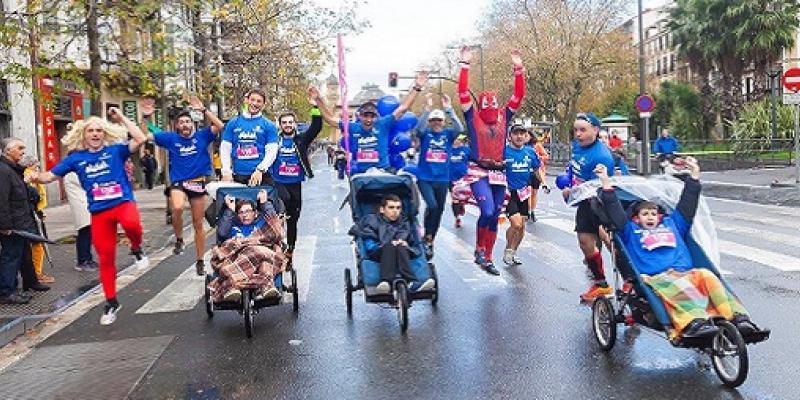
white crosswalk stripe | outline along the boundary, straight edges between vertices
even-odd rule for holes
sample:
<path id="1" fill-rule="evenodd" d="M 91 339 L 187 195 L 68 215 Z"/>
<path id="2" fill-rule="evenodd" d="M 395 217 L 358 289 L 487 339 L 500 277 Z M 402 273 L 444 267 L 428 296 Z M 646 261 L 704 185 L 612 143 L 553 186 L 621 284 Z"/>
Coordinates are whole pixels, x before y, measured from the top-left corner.
<path id="1" fill-rule="evenodd" d="M 137 314 L 149 314 L 185 311 L 193 309 L 203 294 L 204 277 L 197 275 L 194 263 L 192 263 L 168 285 L 135 312 Z M 206 260 L 210 254 L 210 250 L 203 256 Z"/>

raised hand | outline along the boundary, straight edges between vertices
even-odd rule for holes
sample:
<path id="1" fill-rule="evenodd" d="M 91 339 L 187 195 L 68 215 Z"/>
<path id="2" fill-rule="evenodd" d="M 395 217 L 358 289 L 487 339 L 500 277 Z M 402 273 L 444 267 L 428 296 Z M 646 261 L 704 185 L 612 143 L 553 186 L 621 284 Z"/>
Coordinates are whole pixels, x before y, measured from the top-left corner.
<path id="1" fill-rule="evenodd" d="M 193 110 L 203 112 L 206 108 L 201 100 L 195 95 L 192 95 L 189 101 L 190 105 L 190 106 Z"/>
<path id="2" fill-rule="evenodd" d="M 522 55 L 520 51 L 515 49 L 516 50 L 512 50 L 511 54 L 511 58 L 512 62 L 515 67 L 522 67 Z"/>
<path id="3" fill-rule="evenodd" d="M 461 50 L 460 59 L 460 61 L 462 61 L 466 63 L 470 63 L 472 59 L 473 56 L 471 48 L 468 46 L 463 46 Z"/>
<path id="4" fill-rule="evenodd" d="M 444 109 L 448 109 L 452 108 L 452 104 L 451 99 L 447 94 L 442 94 L 441 96 L 442 106 Z"/>
<path id="5" fill-rule="evenodd" d="M 141 110 L 143 117 L 147 117 L 151 115 L 155 112 L 155 100 L 151 98 L 146 98 L 139 101 L 139 109 Z"/>
<path id="6" fill-rule="evenodd" d="M 423 87 L 427 84 L 428 80 L 429 73 L 426 71 L 420 71 L 417 75 L 416 79 L 415 80 L 415 85 L 418 86 Z"/>
<path id="7" fill-rule="evenodd" d="M 427 109 L 430 110 L 433 106 L 433 93 L 429 93 L 431 92 L 427 93 L 426 92 L 425 99 Z"/>
<path id="8" fill-rule="evenodd" d="M 694 157 L 688 156 L 690 157 L 686 157 L 685 162 L 690 172 L 692 178 L 697 179 L 699 179 L 700 175 L 700 169 L 699 165 L 697 161 Z"/>
<path id="9" fill-rule="evenodd" d="M 225 204 L 227 205 L 230 210 L 235 211 L 235 198 L 229 195 L 225 195 L 224 200 Z"/>
<path id="10" fill-rule="evenodd" d="M 311 86 L 307 89 L 307 94 L 309 98 L 309 101 L 315 104 L 316 104 L 317 99 L 320 99 L 321 97 L 319 90 L 315 87 Z"/>
<path id="11" fill-rule="evenodd" d="M 258 192 L 257 199 L 259 203 L 266 203 L 268 199 L 268 195 L 266 191 L 267 190 L 261 190 Z"/>
<path id="12" fill-rule="evenodd" d="M 124 117 L 120 111 L 117 107 L 110 107 L 107 112 L 108 114 L 109 119 L 113 122 L 117 123 L 121 123 L 123 121 Z"/>

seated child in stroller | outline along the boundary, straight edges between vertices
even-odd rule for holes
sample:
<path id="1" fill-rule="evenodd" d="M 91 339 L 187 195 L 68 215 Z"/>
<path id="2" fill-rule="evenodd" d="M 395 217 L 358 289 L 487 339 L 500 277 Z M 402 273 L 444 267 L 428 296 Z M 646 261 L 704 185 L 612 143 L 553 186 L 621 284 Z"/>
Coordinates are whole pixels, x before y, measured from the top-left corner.
<path id="1" fill-rule="evenodd" d="M 387 194 L 382 199 L 378 214 L 369 214 L 358 220 L 357 224 L 352 227 L 349 233 L 354 236 L 363 240 L 370 260 L 377 262 L 380 266 L 380 281 L 376 288 L 378 292 L 384 294 L 390 292 L 392 283 L 398 275 L 408 282 L 412 291 L 420 291 L 429 290 L 435 286 L 434 278 L 430 278 L 420 284 L 416 278 L 411 268 L 410 263 L 411 258 L 420 257 L 418 240 L 414 241 L 413 227 L 409 220 L 402 212 L 402 201 L 397 195 Z"/>
<path id="2" fill-rule="evenodd" d="M 687 243 L 688 236 L 697 210 L 701 188 L 699 177 L 700 170 L 696 160 L 690 157 L 685 160 L 691 175 L 686 181 L 675 211 L 668 215 L 662 215 L 657 204 L 649 201 L 640 201 L 633 205 L 633 213 L 629 218 L 614 191 L 605 166 L 599 165 L 595 171 L 602 184 L 601 198 L 604 207 L 611 220 L 642 279 L 663 302 L 673 324 L 671 337 L 706 338 L 715 336 L 719 329 L 709 320 L 713 317 L 721 317 L 733 323 L 746 338 L 759 330 L 750 320 L 747 312 L 736 296 L 732 294 L 713 272 L 705 268 L 695 268 Z"/>
<path id="3" fill-rule="evenodd" d="M 209 284 L 214 301 L 226 301 L 235 302 L 240 300 L 242 288 L 259 288 L 254 297 L 257 300 L 280 296 L 280 291 L 275 287 L 274 278 L 284 270 L 285 258 L 282 245 L 284 235 L 281 217 L 277 215 L 268 200 L 266 191 L 258 192 L 258 204 L 250 200 L 236 200 L 231 195 L 224 198 L 226 206 L 218 222 L 217 235 L 219 245 L 212 249 L 211 266 L 220 276 Z"/>

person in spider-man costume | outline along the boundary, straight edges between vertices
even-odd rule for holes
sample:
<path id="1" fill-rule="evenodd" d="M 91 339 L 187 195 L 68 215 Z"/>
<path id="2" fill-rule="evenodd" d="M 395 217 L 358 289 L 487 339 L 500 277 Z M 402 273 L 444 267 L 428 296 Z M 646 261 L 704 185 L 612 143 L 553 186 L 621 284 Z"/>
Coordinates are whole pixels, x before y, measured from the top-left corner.
<path id="1" fill-rule="evenodd" d="M 524 71 L 520 51 L 514 50 L 511 54 L 514 77 L 514 92 L 505 107 L 499 109 L 497 93 L 488 91 L 479 94 L 475 108 L 469 90 L 469 71 L 472 53 L 468 46 L 461 49 L 460 73 L 458 87 L 458 95 L 463 108 L 470 142 L 470 160 L 467 174 L 463 179 L 470 184 L 473 196 L 480 209 L 480 216 L 477 223 L 476 238 L 475 261 L 483 270 L 492 275 L 500 275 L 492 260 L 492 254 L 497 234 L 498 218 L 503 205 L 506 189 L 506 178 L 504 174 L 504 149 L 506 142 L 508 124 L 520 105 L 525 93 Z"/>

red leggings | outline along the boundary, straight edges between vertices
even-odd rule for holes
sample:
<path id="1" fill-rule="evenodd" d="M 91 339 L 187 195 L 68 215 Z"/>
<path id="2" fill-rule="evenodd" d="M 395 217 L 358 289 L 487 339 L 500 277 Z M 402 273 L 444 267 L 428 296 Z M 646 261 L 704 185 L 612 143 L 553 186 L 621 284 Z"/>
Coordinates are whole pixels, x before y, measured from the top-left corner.
<path id="1" fill-rule="evenodd" d="M 141 249 L 143 232 L 138 209 L 135 203 L 129 200 L 117 206 L 91 215 L 91 229 L 92 241 L 99 259 L 99 276 L 106 299 L 112 299 L 116 297 L 116 276 L 117 272 L 115 263 L 117 240 L 117 224 L 121 225 L 130 243 L 131 249 Z"/>

